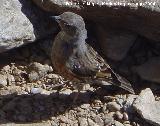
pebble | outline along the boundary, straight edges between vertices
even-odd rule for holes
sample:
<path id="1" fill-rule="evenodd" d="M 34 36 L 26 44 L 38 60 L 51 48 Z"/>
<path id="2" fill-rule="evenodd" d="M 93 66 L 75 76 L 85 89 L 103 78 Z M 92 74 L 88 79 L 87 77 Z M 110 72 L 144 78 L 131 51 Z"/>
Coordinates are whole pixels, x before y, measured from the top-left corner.
<path id="1" fill-rule="evenodd" d="M 108 125 L 112 125 L 111 124 L 114 120 L 113 115 L 109 114 L 107 116 L 106 114 L 104 118 L 103 121 L 104 119 L 104 124 L 108 126 Z"/>
<path id="2" fill-rule="evenodd" d="M 82 104 L 80 107 L 83 109 L 88 109 L 90 106 L 90 104 Z"/>
<path id="3" fill-rule="evenodd" d="M 72 90 L 68 89 L 64 89 L 66 90 L 62 90 L 58 93 L 60 94 L 65 95 L 70 95 L 72 92 Z"/>
<path id="4" fill-rule="evenodd" d="M 99 126 L 99 125 L 95 123 L 92 119 L 88 118 L 88 125 L 91 126 Z"/>
<path id="5" fill-rule="evenodd" d="M 110 102 L 108 103 L 107 104 L 107 108 L 111 111 L 113 112 L 120 111 L 121 107 L 120 105 L 115 102 Z"/>
<path id="6" fill-rule="evenodd" d="M 138 95 L 135 95 L 129 94 L 128 97 L 123 105 L 123 110 L 126 112 L 133 113 L 134 111 L 132 105 L 137 96 Z"/>
<path id="7" fill-rule="evenodd" d="M 0 74 L 0 87 L 3 87 L 7 85 L 7 77 L 4 75 Z"/>
<path id="8" fill-rule="evenodd" d="M 38 80 L 40 79 L 38 78 L 40 78 L 38 73 L 34 71 L 31 71 L 28 76 L 30 82 L 34 82 Z"/>
<path id="9" fill-rule="evenodd" d="M 31 91 L 29 91 L 33 94 L 37 94 L 42 92 L 42 89 L 40 88 L 31 88 Z"/>
<path id="10" fill-rule="evenodd" d="M 119 111 L 118 110 L 115 114 L 115 116 L 118 120 L 122 120 L 123 118 L 123 114 Z"/>
<path id="11" fill-rule="evenodd" d="M 124 124 L 124 126 L 132 126 L 129 124 Z"/>
<path id="12" fill-rule="evenodd" d="M 65 116 L 60 116 L 60 121 L 63 123 L 69 123 L 69 119 Z"/>
<path id="13" fill-rule="evenodd" d="M 7 73 L 11 73 L 10 72 L 11 67 L 8 65 L 7 65 L 3 67 L 2 70 L 3 71 Z"/>
<path id="14" fill-rule="evenodd" d="M 123 118 L 125 121 L 129 120 L 129 117 L 127 113 L 125 111 L 123 114 Z"/>
<path id="15" fill-rule="evenodd" d="M 46 75 L 46 78 L 51 79 L 55 78 L 53 79 L 59 79 L 60 77 L 56 74 L 50 74 Z"/>
<path id="16" fill-rule="evenodd" d="M 125 126 L 123 124 L 118 121 L 115 121 L 114 124 L 114 126 Z"/>
<path id="17" fill-rule="evenodd" d="M 16 84 L 15 83 L 15 79 L 13 75 L 9 74 L 7 76 L 8 85 Z"/>
<path id="18" fill-rule="evenodd" d="M 79 126 L 88 126 L 88 122 L 86 118 L 79 117 L 78 120 Z"/>
<path id="19" fill-rule="evenodd" d="M 90 88 L 90 84 L 85 84 L 82 89 L 83 90 L 90 90 L 91 86 Z"/>
<path id="20" fill-rule="evenodd" d="M 110 102 L 114 100 L 116 98 L 112 96 L 104 96 L 104 101 L 106 102 Z"/>
<path id="21" fill-rule="evenodd" d="M 94 122 L 100 126 L 103 126 L 104 124 L 104 122 L 101 117 L 97 115 L 98 116 L 95 116 L 93 120 L 94 120 Z"/>

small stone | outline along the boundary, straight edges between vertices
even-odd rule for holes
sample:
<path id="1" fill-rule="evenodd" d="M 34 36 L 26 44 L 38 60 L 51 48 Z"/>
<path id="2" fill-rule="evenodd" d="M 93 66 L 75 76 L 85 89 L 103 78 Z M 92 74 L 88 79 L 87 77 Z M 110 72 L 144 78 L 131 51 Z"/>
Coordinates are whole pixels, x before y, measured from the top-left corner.
<path id="1" fill-rule="evenodd" d="M 83 109 L 88 109 L 90 106 L 90 104 L 82 104 L 80 107 Z"/>
<path id="2" fill-rule="evenodd" d="M 66 95 L 70 95 L 72 92 L 72 90 L 68 89 L 64 89 L 66 90 L 62 90 L 58 93 L 61 94 Z"/>
<path id="3" fill-rule="evenodd" d="M 113 115 L 111 114 L 107 114 L 106 116 L 105 114 L 104 120 L 104 124 L 107 125 L 107 126 L 112 124 L 114 120 Z"/>
<path id="4" fill-rule="evenodd" d="M 106 102 L 110 102 L 114 100 L 116 98 L 112 96 L 104 96 L 104 101 Z"/>
<path id="5" fill-rule="evenodd" d="M 51 79 L 55 78 L 53 79 L 59 79 L 60 77 L 56 74 L 48 74 L 46 77 L 46 78 Z"/>
<path id="6" fill-rule="evenodd" d="M 39 76 L 37 72 L 33 71 L 31 72 L 30 72 L 28 77 L 30 82 L 34 82 L 38 80 L 39 80 L 40 77 Z"/>
<path id="7" fill-rule="evenodd" d="M 100 126 L 94 122 L 94 121 L 89 118 L 88 119 L 88 125 L 91 126 Z"/>
<path id="8" fill-rule="evenodd" d="M 88 123 L 86 118 L 79 117 L 78 120 L 79 126 L 88 126 Z"/>
<path id="9" fill-rule="evenodd" d="M 124 126 L 132 126 L 129 124 L 124 124 Z"/>
<path id="10" fill-rule="evenodd" d="M 10 68 L 12 68 L 8 65 L 7 65 L 3 67 L 2 70 L 3 71 L 7 73 L 11 72 L 10 71 Z"/>
<path id="11" fill-rule="evenodd" d="M 123 105 L 123 110 L 126 112 L 133 113 L 134 111 L 132 105 L 134 101 L 137 97 L 137 95 L 135 95 L 129 94 L 128 97 Z"/>
<path id="12" fill-rule="evenodd" d="M 68 118 L 64 116 L 60 116 L 60 121 L 63 123 L 69 123 L 69 119 Z"/>
<path id="13" fill-rule="evenodd" d="M 4 75 L 0 74 L 0 87 L 3 87 L 7 85 L 7 77 Z"/>
<path id="14" fill-rule="evenodd" d="M 90 88 L 90 84 L 86 84 L 84 85 L 82 90 L 89 90 Z"/>
<path id="15" fill-rule="evenodd" d="M 117 121 L 115 121 L 114 124 L 114 126 L 125 126 L 123 124 Z"/>
<path id="16" fill-rule="evenodd" d="M 28 68 L 29 76 L 30 83 L 31 82 L 36 81 L 43 77 L 49 72 L 50 72 L 50 67 L 49 66 L 45 64 L 46 65 L 43 65 L 37 62 L 34 62 L 30 64 Z"/>
<path id="17" fill-rule="evenodd" d="M 41 93 L 42 94 L 46 95 L 50 95 L 51 93 L 51 92 L 46 90 L 42 90 Z"/>
<path id="18" fill-rule="evenodd" d="M 65 100 L 63 99 L 70 98 L 68 96 L 72 94 L 72 90 L 68 89 L 65 89 L 64 91 L 64 89 L 60 91 L 59 94 L 59 98 Z"/>
<path id="19" fill-rule="evenodd" d="M 94 122 L 100 126 L 103 126 L 104 125 L 104 121 L 102 120 L 100 116 L 96 115 L 98 116 L 95 116 L 93 120 L 94 120 Z"/>
<path id="20" fill-rule="evenodd" d="M 125 111 L 123 114 L 123 118 L 125 121 L 129 120 L 129 117 L 127 113 Z"/>
<path id="21" fill-rule="evenodd" d="M 15 83 L 15 79 L 13 75 L 8 74 L 7 77 L 8 85 L 16 84 Z"/>
<path id="22" fill-rule="evenodd" d="M 115 114 L 115 116 L 118 120 L 122 120 L 123 118 L 123 114 L 121 112 L 117 111 Z"/>
<path id="23" fill-rule="evenodd" d="M 37 94 L 42 92 L 42 89 L 40 88 L 31 88 L 31 93 L 33 94 Z"/>
<path id="24" fill-rule="evenodd" d="M 120 111 L 121 107 L 120 105 L 115 102 L 110 102 L 108 103 L 107 104 L 107 108 L 111 111 L 113 112 Z"/>

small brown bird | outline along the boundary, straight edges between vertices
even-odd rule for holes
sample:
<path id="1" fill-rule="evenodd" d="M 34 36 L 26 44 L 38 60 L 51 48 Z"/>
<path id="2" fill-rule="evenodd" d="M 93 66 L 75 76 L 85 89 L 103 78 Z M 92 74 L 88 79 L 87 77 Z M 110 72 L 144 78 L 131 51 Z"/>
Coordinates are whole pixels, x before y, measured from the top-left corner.
<path id="1" fill-rule="evenodd" d="M 131 85 L 131 84 L 114 72 L 101 56 L 89 45 L 85 42 L 85 41 L 87 37 L 87 32 L 86 30 L 84 21 L 82 17 L 74 13 L 70 12 L 64 12 L 64 13 L 58 16 L 54 16 L 55 20 L 60 24 L 61 30 L 56 37 L 53 44 L 51 55 L 51 59 L 54 67 L 60 75 L 72 81 L 81 82 L 85 82 L 104 81 L 111 82 L 112 78 L 111 74 L 115 74 L 114 75 L 120 83 L 111 83 L 122 88 L 132 93 L 134 93 L 134 91 Z"/>

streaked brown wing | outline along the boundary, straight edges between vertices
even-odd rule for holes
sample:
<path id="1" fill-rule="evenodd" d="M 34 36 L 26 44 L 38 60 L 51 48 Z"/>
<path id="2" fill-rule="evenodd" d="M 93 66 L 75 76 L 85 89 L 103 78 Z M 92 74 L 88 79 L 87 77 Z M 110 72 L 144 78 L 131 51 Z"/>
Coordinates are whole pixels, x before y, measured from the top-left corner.
<path id="1" fill-rule="evenodd" d="M 90 45 L 86 44 L 87 49 L 83 53 L 81 52 L 77 52 L 77 54 L 76 54 L 71 58 L 70 59 L 66 65 L 71 72 L 79 76 L 80 77 L 94 77 L 98 75 L 100 75 L 102 78 L 107 75 L 108 77 L 108 72 L 106 72 L 108 69 L 104 62 L 104 59 L 99 55 L 98 54 Z"/>

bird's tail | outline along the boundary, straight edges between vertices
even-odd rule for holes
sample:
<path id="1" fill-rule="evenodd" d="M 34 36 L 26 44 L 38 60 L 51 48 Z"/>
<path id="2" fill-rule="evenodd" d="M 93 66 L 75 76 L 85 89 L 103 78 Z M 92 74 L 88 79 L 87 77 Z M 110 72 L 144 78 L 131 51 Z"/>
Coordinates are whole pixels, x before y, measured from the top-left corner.
<path id="1" fill-rule="evenodd" d="M 103 85 L 107 84 L 111 84 L 119 87 L 133 94 L 135 94 L 135 92 L 130 82 L 129 81 L 118 74 L 117 74 L 111 69 L 113 75 L 112 76 L 110 71 L 110 73 L 108 72 L 104 72 L 106 73 L 101 72 L 97 73 L 96 78 L 95 77 L 92 81 L 97 84 L 101 84 Z"/>
<path id="2" fill-rule="evenodd" d="M 118 81 L 117 83 L 120 83 L 116 85 L 118 85 L 118 86 L 130 92 L 130 93 L 135 94 L 135 92 L 133 88 L 131 83 L 129 81 L 118 74 L 116 74 L 112 69 L 112 71 L 114 75 Z M 115 85 L 117 84 L 112 83 Z"/>
<path id="3" fill-rule="evenodd" d="M 120 82 L 120 84 L 116 84 L 123 89 L 128 91 L 133 94 L 135 94 L 135 92 L 131 84 L 129 83 L 124 83 Z M 115 83 L 114 85 L 116 85 Z"/>

